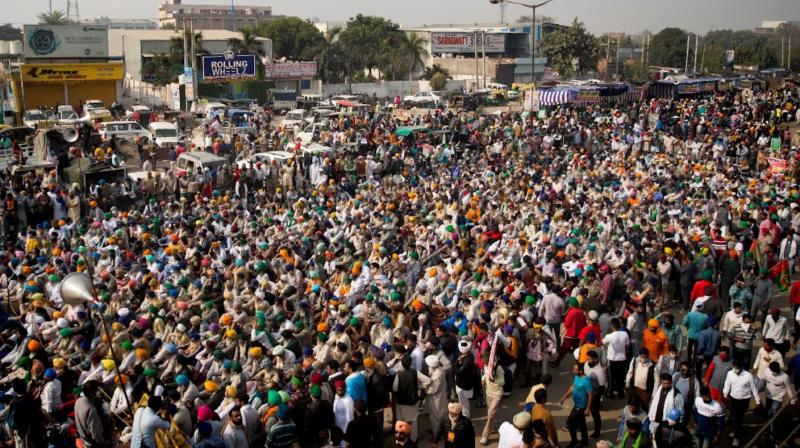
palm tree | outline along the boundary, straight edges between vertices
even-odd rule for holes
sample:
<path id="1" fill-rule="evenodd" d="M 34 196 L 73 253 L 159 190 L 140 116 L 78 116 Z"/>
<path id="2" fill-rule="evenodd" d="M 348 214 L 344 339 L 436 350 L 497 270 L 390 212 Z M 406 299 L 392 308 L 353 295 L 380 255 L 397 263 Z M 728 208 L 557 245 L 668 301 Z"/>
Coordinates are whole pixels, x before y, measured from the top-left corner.
<path id="1" fill-rule="evenodd" d="M 434 65 L 430 67 L 425 67 L 423 75 L 423 79 L 427 80 L 431 80 L 434 75 L 438 73 L 442 73 L 446 79 L 453 79 L 448 69 L 442 67 L 438 64 L 434 64 Z"/>
<path id="2" fill-rule="evenodd" d="M 252 54 L 256 56 L 258 60 L 256 61 L 257 79 L 263 79 L 264 73 L 264 69 L 263 64 L 259 63 L 266 55 L 262 42 L 259 39 L 255 31 L 250 28 L 245 28 L 241 30 L 242 38 L 232 38 L 228 40 L 228 46 L 234 53 L 241 54 Z"/>
<path id="3" fill-rule="evenodd" d="M 317 64 L 319 75 L 322 80 L 327 83 L 332 83 L 337 82 L 345 78 L 347 70 L 345 64 L 344 54 L 338 42 L 338 36 L 342 29 L 337 27 L 329 30 L 314 57 Z"/>
<path id="4" fill-rule="evenodd" d="M 155 85 L 162 86 L 175 81 L 182 70 L 182 62 L 178 64 L 171 60 L 171 58 L 163 54 L 156 54 L 142 65 L 142 78 L 147 81 L 151 82 Z"/>
<path id="5" fill-rule="evenodd" d="M 179 64 L 183 65 L 184 49 L 183 45 L 184 39 L 192 39 L 191 31 L 187 29 L 183 29 L 181 37 L 174 37 L 170 39 L 169 57 L 173 63 Z M 203 37 L 201 32 L 196 32 L 193 37 L 196 54 L 207 54 L 207 51 L 203 49 Z M 189 61 L 189 65 L 191 65 L 191 55 Z"/>
<path id="6" fill-rule="evenodd" d="M 41 13 L 37 16 L 40 24 L 47 25 L 62 25 L 71 23 L 64 12 L 59 10 L 53 10 L 53 11 Z"/>
<path id="7" fill-rule="evenodd" d="M 423 67 L 425 63 L 424 58 L 428 56 L 427 46 L 428 42 L 424 37 L 412 32 L 408 34 L 404 33 L 403 50 L 410 62 L 410 65 L 408 73 L 408 79 L 411 80 L 414 70 L 418 65 Z"/>

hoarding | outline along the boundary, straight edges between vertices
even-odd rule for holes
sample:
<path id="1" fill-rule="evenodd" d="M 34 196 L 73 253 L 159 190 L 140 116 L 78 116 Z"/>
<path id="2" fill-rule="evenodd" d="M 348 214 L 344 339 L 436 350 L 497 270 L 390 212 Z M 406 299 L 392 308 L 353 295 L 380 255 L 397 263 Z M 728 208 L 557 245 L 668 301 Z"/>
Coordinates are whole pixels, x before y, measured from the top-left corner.
<path id="1" fill-rule="evenodd" d="M 316 62 L 291 62 L 289 63 L 283 63 L 267 64 L 265 67 L 265 77 L 269 79 L 286 79 L 311 78 L 315 77 L 317 70 Z"/>
<path id="2" fill-rule="evenodd" d="M 124 76 L 122 63 L 86 63 L 84 64 L 23 64 L 22 69 L 22 77 L 24 82 L 43 82 L 48 83 L 57 82 L 59 83 L 81 81 L 113 81 L 122 80 Z"/>
<path id="3" fill-rule="evenodd" d="M 484 49 L 481 40 L 482 33 L 466 32 L 431 32 L 431 49 L 432 53 L 474 53 L 476 50 L 483 53 Z M 485 53 L 501 53 L 505 52 L 505 34 L 492 34 L 488 33 L 483 35 L 485 38 Z"/>
<path id="4" fill-rule="evenodd" d="M 192 67 L 184 67 L 183 75 L 185 88 L 185 96 L 187 101 L 192 101 L 195 99 L 194 88 L 194 73 Z"/>
<path id="5" fill-rule="evenodd" d="M 108 43 L 108 27 L 100 25 L 26 25 L 23 27 L 24 33 L 24 54 L 26 59 L 47 58 L 109 58 Z"/>
<path id="6" fill-rule="evenodd" d="M 206 56 L 202 57 L 202 75 L 204 81 L 224 81 L 234 79 L 238 79 L 255 78 L 256 70 L 256 57 L 252 54 L 235 54 L 231 52 L 226 53 Z"/>

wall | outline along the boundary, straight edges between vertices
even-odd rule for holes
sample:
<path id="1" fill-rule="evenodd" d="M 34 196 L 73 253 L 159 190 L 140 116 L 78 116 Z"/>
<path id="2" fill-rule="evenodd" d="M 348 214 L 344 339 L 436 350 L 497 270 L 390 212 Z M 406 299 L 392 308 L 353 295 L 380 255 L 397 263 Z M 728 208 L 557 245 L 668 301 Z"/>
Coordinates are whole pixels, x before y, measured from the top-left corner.
<path id="1" fill-rule="evenodd" d="M 440 66 L 449 71 L 451 75 L 468 75 L 474 78 L 476 70 L 475 58 L 466 59 L 448 58 L 433 58 L 432 63 Z M 486 57 L 486 72 L 487 82 L 491 82 L 491 79 L 494 79 L 496 74 L 496 64 L 500 60 Z M 482 81 L 483 73 L 483 59 L 478 57 L 478 74 Z"/>
<path id="2" fill-rule="evenodd" d="M 88 82 L 74 83 L 67 86 L 68 103 L 77 109 L 81 102 L 93 99 L 101 99 L 107 108 L 118 99 L 117 85 L 118 81 L 92 81 Z M 41 106 L 52 106 L 65 104 L 65 96 L 64 85 L 60 83 L 36 83 L 26 82 L 24 87 L 25 91 L 25 106 L 27 110 Z"/>
<path id="3" fill-rule="evenodd" d="M 123 104 L 142 104 L 150 107 L 155 106 L 170 105 L 171 95 L 168 86 L 154 86 L 153 84 L 133 79 L 127 76 L 123 83 L 123 96 L 122 100 Z"/>
<path id="4" fill-rule="evenodd" d="M 374 83 L 352 83 L 352 90 L 349 89 L 350 86 L 346 83 L 340 84 L 322 84 L 322 95 L 326 97 L 331 95 L 346 94 L 350 93 L 355 94 L 365 94 L 371 96 L 374 94 L 379 98 L 409 95 L 415 94 L 420 91 L 431 90 L 429 82 L 424 80 L 416 81 L 389 81 Z M 445 88 L 447 90 L 460 90 L 466 87 L 466 82 L 462 80 L 449 80 Z"/>

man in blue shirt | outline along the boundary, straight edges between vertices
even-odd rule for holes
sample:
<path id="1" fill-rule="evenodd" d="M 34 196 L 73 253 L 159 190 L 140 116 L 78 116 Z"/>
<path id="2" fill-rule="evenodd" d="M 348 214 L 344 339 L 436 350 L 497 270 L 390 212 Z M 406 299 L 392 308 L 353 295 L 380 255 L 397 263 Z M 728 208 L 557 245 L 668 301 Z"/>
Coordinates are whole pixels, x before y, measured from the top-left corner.
<path id="1" fill-rule="evenodd" d="M 573 383 L 560 400 L 562 406 L 570 394 L 572 394 L 574 406 L 568 417 L 567 424 L 570 433 L 571 441 L 567 448 L 572 448 L 588 445 L 588 431 L 586 422 L 586 418 L 590 412 L 588 405 L 591 401 L 593 395 L 592 391 L 593 389 L 591 381 L 584 373 L 584 366 L 580 363 L 576 363 L 573 369 L 574 377 Z M 577 439 L 577 431 L 579 428 L 581 432 L 581 443 Z"/>
<path id="2" fill-rule="evenodd" d="M 700 378 L 702 374 L 704 364 L 709 364 L 718 352 L 721 345 L 721 336 L 717 326 L 717 319 L 713 316 L 709 316 L 707 322 L 707 327 L 699 333 L 697 350 L 698 354 L 694 368 L 696 376 Z"/>

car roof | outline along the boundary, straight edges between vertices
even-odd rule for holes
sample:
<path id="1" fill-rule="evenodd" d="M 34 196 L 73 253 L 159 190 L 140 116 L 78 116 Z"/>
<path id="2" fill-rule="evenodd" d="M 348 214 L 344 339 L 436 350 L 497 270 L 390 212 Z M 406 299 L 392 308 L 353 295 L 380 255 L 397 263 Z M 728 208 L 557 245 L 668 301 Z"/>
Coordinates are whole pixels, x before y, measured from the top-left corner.
<path id="1" fill-rule="evenodd" d="M 303 109 L 292 109 L 294 110 L 290 110 L 289 113 L 296 113 L 305 114 L 307 111 Z"/>
<path id="2" fill-rule="evenodd" d="M 158 121 L 156 122 L 150 122 L 149 127 L 156 129 L 160 128 L 163 129 L 175 129 L 177 128 L 174 124 L 169 122 Z"/>
<path id="3" fill-rule="evenodd" d="M 131 110 L 150 110 L 150 108 L 144 105 L 133 105 L 131 108 Z"/>
<path id="4" fill-rule="evenodd" d="M 128 121 L 112 121 L 101 123 L 101 125 L 120 124 L 129 124 L 138 123 L 134 121 L 126 120 Z"/>
<path id="5" fill-rule="evenodd" d="M 194 159 L 202 163 L 209 162 L 224 162 L 227 160 L 210 153 L 206 152 L 189 152 L 187 153 L 182 153 L 179 157 Z"/>

